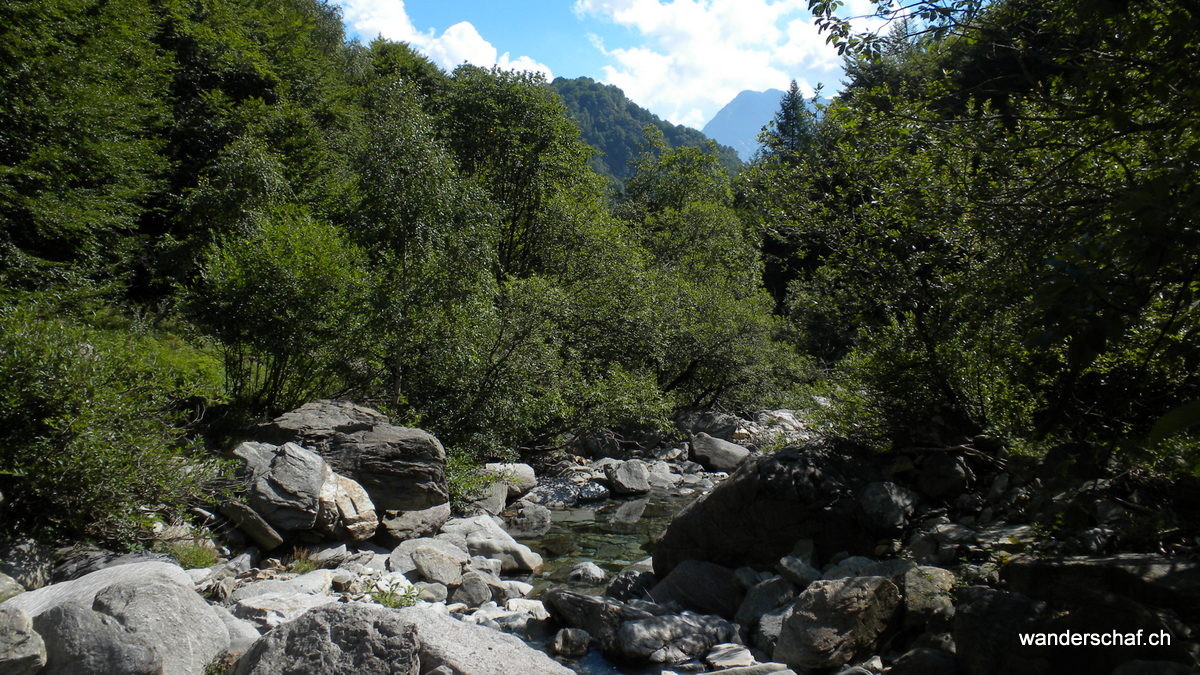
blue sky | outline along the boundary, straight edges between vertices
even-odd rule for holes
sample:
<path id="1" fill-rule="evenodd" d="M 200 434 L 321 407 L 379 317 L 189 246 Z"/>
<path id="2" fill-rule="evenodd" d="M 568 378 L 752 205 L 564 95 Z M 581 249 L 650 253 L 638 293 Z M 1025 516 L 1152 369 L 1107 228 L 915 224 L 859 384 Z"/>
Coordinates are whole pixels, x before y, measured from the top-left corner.
<path id="1" fill-rule="evenodd" d="M 794 77 L 808 93 L 820 82 L 828 95 L 837 90 L 842 75 L 841 61 L 812 24 L 805 0 L 480 0 L 338 0 L 350 34 L 368 41 L 377 35 L 408 42 L 447 70 L 461 63 L 539 71 L 549 78 L 585 76 L 620 87 L 632 100 L 670 121 L 699 128 L 741 90 L 784 89 Z M 870 0 L 849 0 L 849 13 L 866 14 L 870 7 Z"/>

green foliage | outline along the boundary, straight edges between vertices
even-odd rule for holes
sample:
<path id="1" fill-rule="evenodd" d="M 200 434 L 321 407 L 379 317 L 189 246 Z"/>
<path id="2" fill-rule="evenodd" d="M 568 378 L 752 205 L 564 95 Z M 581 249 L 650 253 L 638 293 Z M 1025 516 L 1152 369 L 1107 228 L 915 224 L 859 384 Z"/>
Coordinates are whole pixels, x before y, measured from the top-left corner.
<path id="1" fill-rule="evenodd" d="M 209 546 L 198 543 L 173 543 L 161 548 L 161 551 L 174 557 L 184 569 L 201 569 L 211 567 L 221 561 L 214 550 Z"/>
<path id="2" fill-rule="evenodd" d="M 1133 452 L 1166 412 L 1197 398 L 1200 339 L 1194 328 L 1198 261 L 1195 220 L 1197 119 L 1190 101 L 1197 90 L 1191 13 L 1175 5 L 1128 5 L 1060 0 L 1051 3 L 930 1 L 901 6 L 878 3 L 881 16 L 898 20 L 887 37 L 854 36 L 848 23 L 834 15 L 838 3 L 810 3 L 839 47 L 852 57 L 847 91 L 799 135 L 806 149 L 785 160 L 777 153 L 764 156 L 743 182 L 743 200 L 787 262 L 767 281 L 800 330 L 801 346 L 831 367 L 846 401 L 864 401 L 878 428 L 894 443 L 948 442 L 984 431 L 1036 443 L 1067 437 Z"/>
<path id="3" fill-rule="evenodd" d="M 253 410 L 277 411 L 335 392 L 363 320 L 360 310 L 369 285 L 363 255 L 334 228 L 294 209 L 282 209 L 260 219 L 253 230 L 242 236 L 225 238 L 209 250 L 204 259 L 202 283 L 191 298 L 198 320 L 222 341 L 230 396 Z"/>
<path id="4" fill-rule="evenodd" d="M 39 524 L 66 533 L 128 543 L 137 536 L 143 506 L 177 514 L 202 493 L 206 481 L 217 473 L 215 462 L 197 455 L 183 437 L 184 412 L 178 403 L 203 395 L 207 388 L 193 367 L 176 368 L 172 360 L 158 357 L 171 347 L 156 342 L 153 336 L 95 329 L 70 319 L 45 304 L 22 303 L 5 307 L 0 313 L 0 439 L 6 449 L 0 460 L 0 473 L 4 479 L 8 526 Z"/>
<path id="5" fill-rule="evenodd" d="M 413 606 L 419 598 L 420 590 L 416 585 L 407 584 L 399 580 L 392 580 L 385 589 L 374 589 L 369 593 L 375 602 L 388 608 L 397 609 Z"/>
<path id="6" fill-rule="evenodd" d="M 658 128 L 669 147 L 685 147 L 706 148 L 712 141 L 691 127 L 670 124 L 629 100 L 618 87 L 598 83 L 587 77 L 568 79 L 559 77 L 550 85 L 561 98 L 580 129 L 582 140 L 598 152 L 589 159 L 590 166 L 600 174 L 624 182 L 636 172 L 633 165 L 644 139 L 644 129 L 649 125 Z M 735 172 L 743 166 L 734 149 L 726 146 L 718 146 L 719 161 L 728 171 Z"/>

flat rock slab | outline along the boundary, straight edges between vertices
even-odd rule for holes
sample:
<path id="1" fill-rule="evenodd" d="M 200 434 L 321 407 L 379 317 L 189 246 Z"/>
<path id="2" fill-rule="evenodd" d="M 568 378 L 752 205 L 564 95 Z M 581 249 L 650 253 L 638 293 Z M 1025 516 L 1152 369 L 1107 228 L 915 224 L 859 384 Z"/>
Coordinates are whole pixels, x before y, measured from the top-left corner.
<path id="1" fill-rule="evenodd" d="M 426 672 L 444 666 L 451 668 L 452 672 L 476 675 L 510 675 L 514 673 L 525 675 L 569 675 L 573 672 L 518 638 L 486 627 L 464 623 L 428 606 L 408 608 L 396 611 L 402 618 L 415 626 L 420 644 L 419 650 L 421 669 Z"/>

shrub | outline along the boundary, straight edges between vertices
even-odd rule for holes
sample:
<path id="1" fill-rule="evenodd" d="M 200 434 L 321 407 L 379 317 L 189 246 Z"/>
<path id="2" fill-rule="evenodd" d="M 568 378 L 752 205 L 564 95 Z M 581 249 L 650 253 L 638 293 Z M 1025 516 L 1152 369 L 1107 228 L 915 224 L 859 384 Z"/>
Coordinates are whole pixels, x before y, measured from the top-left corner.
<path id="1" fill-rule="evenodd" d="M 202 284 L 191 294 L 191 305 L 200 320 L 223 344 L 228 391 L 236 401 L 254 411 L 277 412 L 332 393 L 344 364 L 358 352 L 352 345 L 362 337 L 363 303 L 368 285 L 362 253 L 332 225 L 317 221 L 297 209 L 280 209 L 262 218 L 248 234 L 223 240 L 208 251 L 204 263 Z"/>
<path id="2" fill-rule="evenodd" d="M 217 462 L 200 456 L 183 436 L 181 401 L 204 393 L 202 367 L 194 367 L 194 358 L 186 368 L 174 368 L 162 355 L 164 344 L 135 333 L 97 330 L 67 318 L 49 316 L 49 308 L 32 302 L 0 308 L 0 447 L 0 472 L 9 502 L 5 525 L 55 529 L 64 534 L 128 541 L 138 533 L 144 508 L 178 515 L 189 501 L 203 494 L 205 482 L 217 473 Z"/>

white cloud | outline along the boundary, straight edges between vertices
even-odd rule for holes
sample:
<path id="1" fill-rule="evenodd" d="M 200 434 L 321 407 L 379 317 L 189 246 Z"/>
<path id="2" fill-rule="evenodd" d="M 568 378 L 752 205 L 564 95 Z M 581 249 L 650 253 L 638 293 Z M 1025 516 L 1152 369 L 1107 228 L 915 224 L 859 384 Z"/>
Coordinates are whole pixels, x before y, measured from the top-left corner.
<path id="1" fill-rule="evenodd" d="M 642 35 L 643 43 L 636 47 L 606 49 L 596 38 L 592 41 L 612 62 L 603 68 L 603 80 L 622 88 L 630 98 L 673 122 L 699 127 L 742 90 L 784 89 L 795 78 L 806 93 L 811 93 L 818 82 L 826 82 L 828 94 L 840 77 L 841 59 L 813 24 L 805 0 L 575 0 L 574 11 L 581 17 L 600 17 Z M 853 6 L 870 5 L 869 0 L 852 0 Z"/>
<path id="2" fill-rule="evenodd" d="M 338 0 L 345 22 L 350 29 L 366 40 L 381 36 L 390 40 L 407 42 L 443 68 L 450 70 L 465 62 L 484 67 L 498 66 L 504 69 L 539 72 L 549 80 L 554 78 L 549 67 L 528 56 L 513 57 L 507 52 L 502 54 L 469 22 L 460 22 L 449 27 L 438 36 L 434 30 L 423 31 L 416 29 L 407 13 L 403 0 Z"/>

